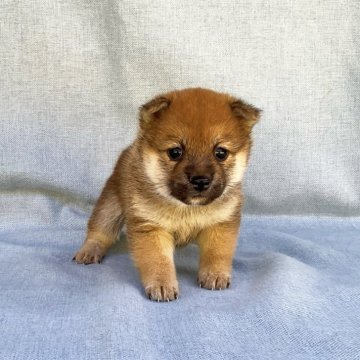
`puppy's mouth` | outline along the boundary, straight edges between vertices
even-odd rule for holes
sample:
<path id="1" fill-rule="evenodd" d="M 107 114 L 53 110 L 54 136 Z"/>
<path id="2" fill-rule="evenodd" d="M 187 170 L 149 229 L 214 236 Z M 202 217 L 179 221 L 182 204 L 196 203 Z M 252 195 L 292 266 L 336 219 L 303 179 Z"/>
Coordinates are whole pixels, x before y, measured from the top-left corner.
<path id="1" fill-rule="evenodd" d="M 205 196 L 198 194 L 200 195 L 196 195 L 189 197 L 185 203 L 189 205 L 205 205 L 209 203 L 209 199 Z M 210 202 L 212 201 L 211 199 Z"/>
<path id="2" fill-rule="evenodd" d="M 223 193 L 223 188 L 219 184 L 218 186 L 214 185 L 210 189 L 202 191 L 195 191 L 191 189 L 185 184 L 174 183 L 170 185 L 170 194 L 178 200 L 182 202 L 187 205 L 207 205 L 211 203 Z"/>

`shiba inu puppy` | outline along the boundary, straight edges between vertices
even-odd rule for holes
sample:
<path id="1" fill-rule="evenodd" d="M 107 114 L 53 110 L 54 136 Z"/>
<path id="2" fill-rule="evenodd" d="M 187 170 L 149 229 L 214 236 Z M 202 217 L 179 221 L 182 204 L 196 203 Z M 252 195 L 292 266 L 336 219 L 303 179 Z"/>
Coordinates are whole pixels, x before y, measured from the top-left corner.
<path id="1" fill-rule="evenodd" d="M 198 286 L 208 289 L 226 289 L 230 286 L 232 264 L 240 223 L 242 200 L 241 182 L 247 165 L 251 146 L 251 130 L 261 114 L 259 109 L 229 95 L 201 88 L 194 88 L 171 92 L 158 96 L 140 108 L 140 127 L 137 138 L 121 155 L 97 202 L 89 221 L 86 240 L 74 257 L 77 263 L 99 263 L 117 237 L 122 226 L 126 225 L 130 251 L 141 278 L 147 296 L 152 300 L 165 301 L 177 299 L 179 290 L 173 256 L 174 249 L 190 242 L 198 243 L 200 251 Z"/>

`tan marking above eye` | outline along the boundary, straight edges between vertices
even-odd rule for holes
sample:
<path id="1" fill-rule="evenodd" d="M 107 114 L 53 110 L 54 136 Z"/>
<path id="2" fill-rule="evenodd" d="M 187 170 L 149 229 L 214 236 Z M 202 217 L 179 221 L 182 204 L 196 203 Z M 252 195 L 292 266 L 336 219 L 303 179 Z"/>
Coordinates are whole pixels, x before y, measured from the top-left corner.
<path id="1" fill-rule="evenodd" d="M 174 142 L 170 141 L 168 142 L 164 142 L 158 145 L 158 150 L 161 151 L 167 151 L 172 148 L 179 147 L 183 148 L 181 144 L 178 142 Z"/>

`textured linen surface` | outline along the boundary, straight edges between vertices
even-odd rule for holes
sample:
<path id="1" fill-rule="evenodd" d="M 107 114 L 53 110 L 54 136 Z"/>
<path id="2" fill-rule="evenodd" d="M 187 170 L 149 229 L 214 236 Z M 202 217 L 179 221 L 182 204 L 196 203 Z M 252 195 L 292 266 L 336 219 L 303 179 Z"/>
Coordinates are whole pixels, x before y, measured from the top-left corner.
<path id="1" fill-rule="evenodd" d="M 0 152 L 1 159 L 0 189 L 9 194 L 20 188 L 19 200 L 27 202 L 26 195 L 49 192 L 66 201 L 70 198 L 84 206 L 96 198 L 119 153 L 133 138 L 137 127 L 137 108 L 159 92 L 191 86 L 202 86 L 228 92 L 252 102 L 264 110 L 262 121 L 255 129 L 255 146 L 246 183 L 247 211 L 254 213 L 317 213 L 343 215 L 360 215 L 360 148 L 359 144 L 360 84 L 360 6 L 358 0 L 326 1 L 293 1 L 287 0 L 266 2 L 261 0 L 241 1 L 155 1 L 21 0 L 17 1 L 1 0 L 0 7 Z M 28 212 L 17 209 L 17 220 L 27 220 Z M 5 197 L 2 201 L 12 204 L 12 200 Z"/>
<path id="2" fill-rule="evenodd" d="M 360 105 L 360 6 L 358 0 L 322 1 L 203 1 L 180 1 L 0 0 L 0 359 L 156 359 L 360 359 L 360 240 L 359 236 L 360 220 Z M 85 224 L 92 206 L 120 151 L 131 142 L 137 130 L 137 108 L 157 93 L 190 86 L 208 87 L 244 98 L 264 110 L 262 120 L 255 128 L 251 165 L 245 180 L 246 214 L 241 239 L 234 261 L 233 283 L 229 290 L 214 292 L 196 288 L 197 249 L 192 246 L 178 252 L 176 259 L 181 290 L 180 301 L 158 305 L 145 299 L 137 275 L 122 240 L 112 251 L 102 265 L 79 266 L 69 261 L 85 237 Z M 317 219 L 313 214 L 335 216 Z"/>
<path id="3" fill-rule="evenodd" d="M 69 228 L 58 226 L 47 228 L 18 228 L 16 232 L 6 229 L 0 230 L 0 314 L 1 334 L 0 359 L 95 359 L 307 359 L 360 359 L 360 286 L 359 282 L 360 262 L 360 219 L 325 219 L 280 217 L 272 218 L 248 217 L 243 221 L 241 238 L 234 261 L 233 283 L 229 290 L 211 291 L 196 286 L 197 248 L 190 246 L 177 252 L 176 261 L 181 294 L 178 301 L 167 303 L 151 302 L 145 297 L 129 255 L 120 242 L 100 265 L 79 265 L 69 262 L 76 248 L 81 244 L 86 217 L 82 216 Z"/>

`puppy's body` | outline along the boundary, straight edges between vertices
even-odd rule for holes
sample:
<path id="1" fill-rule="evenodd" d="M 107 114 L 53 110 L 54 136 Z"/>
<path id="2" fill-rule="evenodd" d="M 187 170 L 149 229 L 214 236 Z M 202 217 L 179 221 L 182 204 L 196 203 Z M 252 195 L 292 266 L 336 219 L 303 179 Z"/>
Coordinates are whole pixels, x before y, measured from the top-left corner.
<path id="1" fill-rule="evenodd" d="M 147 295 L 154 300 L 174 300 L 179 294 L 173 258 L 174 248 L 194 241 L 200 246 L 200 264 L 198 278 L 199 285 L 211 289 L 223 289 L 230 285 L 231 266 L 239 227 L 242 201 L 241 182 L 246 167 L 251 145 L 250 132 L 259 114 L 259 110 L 230 96 L 203 89 L 187 89 L 166 94 L 156 98 L 143 106 L 140 113 L 140 131 L 134 143 L 122 153 L 111 176 L 108 180 L 89 220 L 87 237 L 84 244 L 75 256 L 77 263 L 99 262 L 116 239 L 123 224 L 126 224 L 130 248 L 135 264 L 138 268 Z"/>

